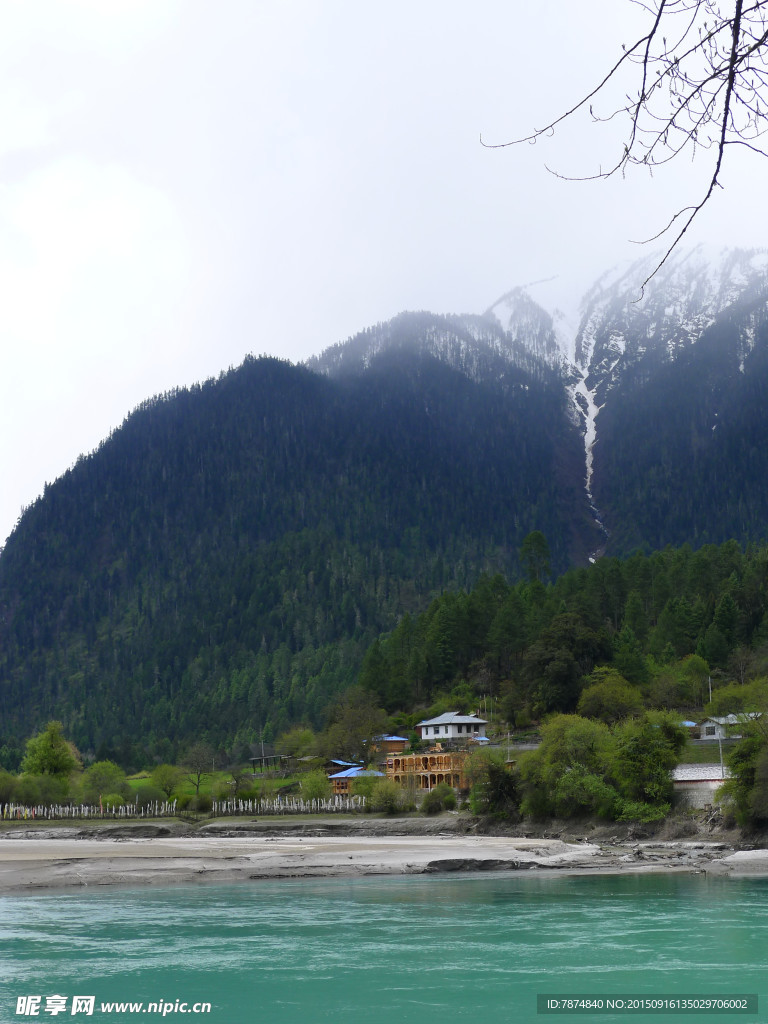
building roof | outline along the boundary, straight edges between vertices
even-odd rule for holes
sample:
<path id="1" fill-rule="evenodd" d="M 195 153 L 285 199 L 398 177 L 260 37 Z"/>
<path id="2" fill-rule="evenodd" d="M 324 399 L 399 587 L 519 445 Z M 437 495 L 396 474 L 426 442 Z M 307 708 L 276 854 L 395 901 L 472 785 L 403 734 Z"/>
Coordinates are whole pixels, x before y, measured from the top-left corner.
<path id="1" fill-rule="evenodd" d="M 719 764 L 679 764 L 671 772 L 673 782 L 688 782 L 721 781 L 732 776 L 727 767 L 723 769 Z"/>
<path id="2" fill-rule="evenodd" d="M 341 767 L 345 767 L 349 768 L 353 767 L 360 768 L 361 766 L 360 764 L 355 762 L 351 762 L 339 759 L 330 759 L 327 763 Z"/>
<path id="3" fill-rule="evenodd" d="M 705 719 L 701 724 L 708 722 L 713 722 L 721 726 L 743 724 L 751 720 L 761 717 L 762 712 L 742 712 L 740 713 L 732 713 L 723 717 L 712 716 Z"/>
<path id="4" fill-rule="evenodd" d="M 329 779 L 353 778 L 366 777 L 384 777 L 384 773 L 374 770 L 369 770 L 357 766 L 329 776 Z"/>
<path id="5" fill-rule="evenodd" d="M 404 742 L 408 742 L 408 738 L 400 736 L 394 735 L 382 735 L 373 737 L 374 742 L 393 741 Z"/>
<path id="6" fill-rule="evenodd" d="M 463 715 L 453 712 L 447 712 L 432 719 L 422 721 L 418 723 L 419 727 L 424 726 L 458 724 L 487 724 L 486 720 L 479 719 L 476 715 Z"/>

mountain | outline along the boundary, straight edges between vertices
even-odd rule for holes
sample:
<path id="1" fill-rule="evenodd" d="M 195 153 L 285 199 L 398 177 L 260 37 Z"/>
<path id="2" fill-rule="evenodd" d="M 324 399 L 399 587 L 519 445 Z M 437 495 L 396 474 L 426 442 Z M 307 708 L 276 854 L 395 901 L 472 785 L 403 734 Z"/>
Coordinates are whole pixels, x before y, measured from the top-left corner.
<path id="1" fill-rule="evenodd" d="M 761 482 L 768 467 L 768 378 L 766 360 L 768 341 L 768 251 L 725 250 L 715 256 L 700 249 L 678 255 L 648 283 L 639 302 L 642 280 L 651 270 L 647 259 L 612 283 L 598 284 L 587 296 L 575 348 L 589 411 L 599 412 L 595 428 L 593 495 L 609 533 L 607 552 L 626 553 L 638 545 L 651 550 L 670 544 L 721 542 L 733 536 L 742 543 L 766 537 L 768 497 Z"/>
<path id="2" fill-rule="evenodd" d="M 144 402 L 96 451 L 83 458 L 27 509 L 0 557 L 0 697 L 3 732 L 20 740 L 51 717 L 61 718 L 80 749 L 136 760 L 130 749 L 138 739 L 153 756 L 170 757 L 194 736 L 229 746 L 269 738 L 296 720 L 320 725 L 332 698 L 354 682 L 366 646 L 407 611 L 416 612 L 446 588 L 468 587 L 484 572 L 518 573 L 517 550 L 532 529 L 547 533 L 554 570 L 561 571 L 590 544 L 592 530 L 580 472 L 581 439 L 558 374 L 477 320 L 409 313 L 351 340 L 348 352 L 366 351 L 361 363 L 330 353 L 314 369 L 259 358 L 203 384 Z"/>
<path id="3" fill-rule="evenodd" d="M 0 557 L 0 702 L 3 734 L 17 742 L 55 716 L 82 749 L 138 762 L 147 754 L 168 759 L 193 737 L 232 747 L 270 738 L 295 721 L 321 725 L 332 700 L 357 679 L 364 654 L 376 637 L 441 593 L 470 587 L 486 572 L 519 579 L 518 550 L 529 532 L 545 534 L 555 575 L 593 559 L 677 545 L 763 540 L 768 509 L 768 252 L 731 250 L 713 255 L 699 250 L 674 255 L 645 285 L 654 257 L 603 275 L 574 311 L 537 301 L 537 286 L 511 289 L 481 316 L 405 313 L 368 329 L 299 366 L 269 358 L 253 359 L 213 380 L 143 402 L 96 451 L 82 458 L 26 510 Z"/>
<path id="4" fill-rule="evenodd" d="M 675 252 L 648 281 L 661 256 L 653 254 L 604 274 L 584 296 L 577 312 L 531 312 L 531 297 L 519 288 L 500 299 L 489 311 L 505 330 L 518 336 L 533 322 L 531 349 L 563 368 L 585 438 L 585 487 L 604 540 L 595 554 L 627 555 L 637 548 L 652 550 L 671 544 L 721 542 L 735 536 L 742 543 L 766 537 L 768 496 L 760 484 L 768 465 L 765 443 L 768 433 L 766 350 L 768 343 L 768 250 L 712 249 L 703 247 Z"/>

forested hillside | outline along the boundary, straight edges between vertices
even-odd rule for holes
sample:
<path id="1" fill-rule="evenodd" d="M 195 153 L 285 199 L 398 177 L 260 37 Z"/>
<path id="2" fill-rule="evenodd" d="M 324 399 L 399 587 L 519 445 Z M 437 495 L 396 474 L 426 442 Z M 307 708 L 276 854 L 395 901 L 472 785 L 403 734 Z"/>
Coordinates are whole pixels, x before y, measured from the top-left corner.
<path id="1" fill-rule="evenodd" d="M 644 286 L 656 260 L 650 253 L 630 267 L 616 268 L 597 281 L 584 297 L 573 345 L 574 399 L 584 415 L 588 454 L 593 455 L 591 490 L 608 532 L 604 549 L 608 555 L 627 556 L 639 547 L 648 552 L 668 545 L 721 543 L 733 537 L 742 544 L 767 539 L 768 501 L 761 483 L 766 469 L 768 358 L 768 250 L 694 248 L 677 250 Z"/>
<path id="2" fill-rule="evenodd" d="M 575 711 L 612 721 L 642 709 L 684 709 L 700 718 L 709 699 L 709 684 L 713 682 L 715 695 L 733 681 L 737 684 L 722 712 L 739 711 L 750 680 L 768 675 L 768 548 L 758 547 L 744 554 L 734 541 L 720 546 L 669 548 L 646 557 L 639 553 L 625 560 L 603 559 L 588 568 L 571 570 L 546 587 L 532 572 L 530 580 L 512 585 L 499 576 L 483 578 L 470 592 L 444 594 L 419 616 L 406 616 L 390 634 L 375 641 L 365 656 L 360 683 L 389 711 L 437 702 L 497 708 L 504 721 L 521 727 L 550 713 Z M 596 687 L 593 704 L 583 707 L 584 694 Z"/>
<path id="3" fill-rule="evenodd" d="M 134 746 L 166 759 L 193 736 L 231 747 L 271 737 L 295 720 L 321 724 L 330 701 L 355 680 L 367 644 L 407 612 L 416 614 L 444 589 L 471 586 L 484 571 L 518 575 L 517 549 L 530 529 L 546 530 L 557 570 L 567 567 L 575 549 L 586 550 L 590 530 L 580 476 L 580 442 L 555 372 L 509 368 L 505 382 L 475 380 L 417 350 L 390 358 L 385 351 L 361 374 L 336 381 L 275 359 L 252 359 L 214 381 L 151 400 L 135 411 L 95 453 L 81 460 L 26 511 L 0 558 L 0 683 L 5 737 L 20 740 L 55 717 L 83 751 L 110 750 L 129 762 Z"/>
<path id="4" fill-rule="evenodd" d="M 623 372 L 599 416 L 600 441 L 595 450 L 595 495 L 611 532 L 609 552 L 627 554 L 638 546 L 651 551 L 669 544 L 691 543 L 696 546 L 735 538 L 742 544 L 768 537 L 768 489 L 764 486 L 768 465 L 768 325 L 757 332 L 754 347 L 746 354 L 740 350 L 738 329 L 726 320 L 711 327 L 694 347 L 680 353 L 675 360 L 662 362 L 654 352 Z"/>
<path id="5" fill-rule="evenodd" d="M 56 718 L 81 750 L 131 763 L 173 756 L 194 738 L 240 753 L 298 722 L 321 728 L 335 698 L 358 680 L 365 653 L 364 683 L 389 710 L 406 714 L 464 680 L 471 698 L 503 694 L 512 721 L 575 707 L 585 677 L 602 664 L 646 688 L 645 699 L 660 700 L 667 666 L 695 652 L 706 665 L 727 671 L 729 654 L 763 643 L 763 548 L 741 552 L 768 539 L 768 252 L 732 250 L 711 264 L 695 253 L 670 260 L 638 302 L 642 265 L 600 280 L 585 297 L 575 336 L 563 338 L 563 317 L 548 313 L 521 289 L 513 289 L 483 316 L 406 313 L 368 329 L 301 366 L 255 357 L 215 379 L 144 402 L 96 451 L 82 458 L 25 511 L 0 557 L 0 743 L 17 744 Z M 532 533 L 548 547 L 549 573 L 522 587 L 519 549 Z M 470 625 L 453 630 L 469 607 Z"/>

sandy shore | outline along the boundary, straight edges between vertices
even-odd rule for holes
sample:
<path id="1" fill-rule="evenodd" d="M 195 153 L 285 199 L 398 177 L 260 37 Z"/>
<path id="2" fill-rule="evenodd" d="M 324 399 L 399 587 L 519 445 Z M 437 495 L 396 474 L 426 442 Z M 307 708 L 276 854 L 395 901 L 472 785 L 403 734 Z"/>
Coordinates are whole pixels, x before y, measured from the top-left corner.
<path id="1" fill-rule="evenodd" d="M 45 888 L 119 885 L 127 886 L 308 877 L 330 877 L 468 871 L 532 870 L 539 872 L 598 873 L 665 871 L 703 871 L 732 874 L 768 874 L 768 850 L 734 852 L 726 843 L 699 841 L 613 843 L 567 842 L 559 839 L 440 834 L 418 835 L 269 835 L 242 829 L 226 829 L 227 834 L 205 834 L 204 828 L 186 835 L 131 835 L 131 828 L 95 835 L 93 830 L 53 829 L 9 830 L 0 835 L 0 892 L 17 892 Z"/>

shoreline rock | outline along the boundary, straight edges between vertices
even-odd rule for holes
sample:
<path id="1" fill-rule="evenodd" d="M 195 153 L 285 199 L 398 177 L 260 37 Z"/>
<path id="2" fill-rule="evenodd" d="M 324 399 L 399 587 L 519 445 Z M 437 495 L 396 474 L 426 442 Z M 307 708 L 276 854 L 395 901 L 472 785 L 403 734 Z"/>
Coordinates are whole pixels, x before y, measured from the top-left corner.
<path id="1" fill-rule="evenodd" d="M 15 822 L 0 830 L 0 891 L 19 892 L 62 887 L 145 886 L 272 879 L 471 872 L 523 871 L 544 874 L 703 872 L 724 875 L 768 875 L 768 850 L 740 850 L 732 834 L 697 834 L 666 838 L 671 833 L 692 831 L 688 828 L 650 829 L 606 823 L 542 822 L 537 826 L 479 821 L 456 813 L 433 818 L 289 819 L 223 819 L 195 824 L 182 822 L 101 824 L 18 827 Z"/>

